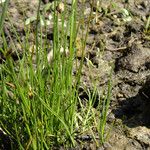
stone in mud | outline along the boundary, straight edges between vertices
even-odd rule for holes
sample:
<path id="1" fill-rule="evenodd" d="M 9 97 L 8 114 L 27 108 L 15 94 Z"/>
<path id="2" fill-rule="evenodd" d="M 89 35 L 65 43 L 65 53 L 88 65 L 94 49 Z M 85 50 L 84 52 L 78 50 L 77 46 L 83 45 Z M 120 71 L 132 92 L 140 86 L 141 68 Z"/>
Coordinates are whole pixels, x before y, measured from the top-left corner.
<path id="1" fill-rule="evenodd" d="M 129 48 L 129 53 L 125 54 L 127 55 L 123 57 L 119 60 L 118 65 L 122 68 L 123 68 L 132 72 L 138 72 L 139 70 L 140 69 L 145 65 L 150 62 L 150 49 L 148 48 L 143 47 L 141 44 L 135 43 L 130 47 L 132 48 Z"/>
<path id="2" fill-rule="evenodd" d="M 149 129 L 145 127 L 140 126 L 135 128 L 130 129 L 130 136 L 135 139 L 141 143 L 143 144 L 141 145 L 145 145 L 148 149 L 148 146 L 150 149 L 150 129 Z"/>

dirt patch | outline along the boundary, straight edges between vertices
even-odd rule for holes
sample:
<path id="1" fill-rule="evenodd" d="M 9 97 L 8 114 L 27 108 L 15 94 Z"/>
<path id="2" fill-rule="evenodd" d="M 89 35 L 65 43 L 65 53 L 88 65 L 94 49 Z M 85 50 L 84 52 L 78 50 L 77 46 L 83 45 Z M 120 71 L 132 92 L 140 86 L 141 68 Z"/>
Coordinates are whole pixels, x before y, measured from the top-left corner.
<path id="1" fill-rule="evenodd" d="M 146 150 L 150 149 L 150 76 L 150 35 L 145 32 L 145 25 L 150 12 L 150 1 L 140 0 L 130 0 L 122 2 L 121 0 L 109 1 L 107 3 L 103 0 L 98 3 L 95 0 L 95 5 L 87 0 L 85 3 L 85 19 L 89 15 L 89 11 L 93 8 L 92 20 L 90 21 L 89 34 L 86 44 L 86 51 L 81 80 L 82 86 L 92 90 L 94 85 L 96 85 L 99 91 L 103 91 L 107 86 L 109 74 L 113 63 L 114 65 L 114 69 L 112 77 L 113 83 L 112 97 L 111 104 L 108 116 L 108 126 L 112 128 L 110 135 L 110 140 L 106 144 L 99 148 L 99 150 L 106 149 L 111 149 L 140 150 L 144 149 Z M 30 1 L 26 0 L 17 2 L 12 1 L 10 2 L 9 11 L 11 22 L 17 30 L 18 35 L 22 37 L 21 41 L 25 39 L 24 24 L 24 20 L 32 16 L 36 16 L 37 5 L 38 1 Z M 16 37 L 13 33 L 11 26 L 6 21 L 5 24 L 4 31 L 7 37 L 7 41 L 12 49 L 11 43 L 12 37 L 18 44 Z M 82 149 L 96 149 L 96 145 L 86 141 L 85 148 L 83 145 Z M 47 35 L 49 40 L 52 41 L 52 30 L 51 26 Z M 6 56 L 0 55 L 0 60 L 2 63 Z M 0 47 L 4 46 L 0 38 Z M 83 99 L 88 95 L 82 94 Z M 69 8 L 70 6 L 70 1 L 67 1 Z M 80 54 L 77 61 L 80 61 Z M 33 37 L 31 34 L 31 44 Z M 20 49 L 19 44 L 17 49 Z M 11 55 L 14 59 L 15 56 Z M 44 1 L 46 4 L 48 1 Z M 79 1 L 79 7 L 81 4 Z M 114 124 L 112 127 L 112 121 Z"/>

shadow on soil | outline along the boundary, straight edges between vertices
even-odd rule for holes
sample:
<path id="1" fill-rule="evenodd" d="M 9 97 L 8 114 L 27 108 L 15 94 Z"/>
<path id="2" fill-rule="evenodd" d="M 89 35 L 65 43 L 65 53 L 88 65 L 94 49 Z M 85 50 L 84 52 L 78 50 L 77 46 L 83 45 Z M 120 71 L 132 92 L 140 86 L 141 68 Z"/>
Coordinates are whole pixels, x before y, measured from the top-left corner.
<path id="1" fill-rule="evenodd" d="M 139 90 L 138 94 L 134 97 L 129 98 L 125 100 L 121 101 L 119 107 L 112 112 L 114 113 L 116 118 L 119 118 L 123 120 L 123 124 L 127 125 L 129 127 L 145 126 L 149 128 L 150 128 L 150 94 L 150 78 L 149 78 L 143 87 Z"/>

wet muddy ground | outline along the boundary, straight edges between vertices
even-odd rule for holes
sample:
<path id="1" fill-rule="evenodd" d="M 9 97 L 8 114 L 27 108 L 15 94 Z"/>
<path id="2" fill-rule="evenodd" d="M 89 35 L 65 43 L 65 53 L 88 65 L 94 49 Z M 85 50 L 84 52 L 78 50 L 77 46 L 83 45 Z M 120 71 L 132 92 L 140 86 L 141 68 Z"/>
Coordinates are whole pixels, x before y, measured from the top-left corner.
<path id="1" fill-rule="evenodd" d="M 111 103 L 108 115 L 108 127 L 112 128 L 110 132 L 110 136 L 107 143 L 98 149 L 101 150 L 150 150 L 150 27 L 146 29 L 147 20 L 150 15 L 150 0 L 129 0 L 123 1 L 119 0 L 109 1 L 102 0 L 97 3 L 98 1 L 93 2 L 86 0 L 84 4 L 84 8 L 85 22 L 89 15 L 92 7 L 92 15 L 89 27 L 85 51 L 85 57 L 81 80 L 81 85 L 92 91 L 95 85 L 100 92 L 107 87 L 110 71 L 113 65 L 114 69 L 112 75 L 112 87 L 113 85 Z M 17 29 L 18 34 L 22 37 L 21 41 L 25 39 L 24 24 L 24 20 L 33 16 L 36 16 L 37 5 L 38 1 L 21 0 L 19 1 L 11 1 L 8 11 L 9 11 L 12 23 Z M 11 42 L 11 38 L 15 41 L 17 47 L 17 40 L 6 20 L 4 29 L 10 45 L 10 49 L 12 49 Z M 91 141 L 87 141 L 83 147 L 83 149 L 90 149 L 95 150 L 96 146 Z M 51 39 L 52 31 L 51 27 L 48 29 L 50 41 Z M 0 58 L 1 63 L 5 59 L 1 53 Z M 70 7 L 71 0 L 67 0 L 68 7 Z M 77 58 L 80 62 L 80 53 L 79 51 Z M 0 46 L 3 45 L 1 38 L 0 40 Z M 79 0 L 79 8 L 82 6 Z M 31 34 L 31 44 L 32 42 L 32 32 Z M 80 50 L 80 45 L 76 47 Z M 19 44 L 17 49 L 20 50 Z M 13 56 L 15 59 L 15 53 Z M 84 100 L 84 95 L 82 95 L 82 96 Z M 82 149 L 78 147 L 77 149 Z"/>

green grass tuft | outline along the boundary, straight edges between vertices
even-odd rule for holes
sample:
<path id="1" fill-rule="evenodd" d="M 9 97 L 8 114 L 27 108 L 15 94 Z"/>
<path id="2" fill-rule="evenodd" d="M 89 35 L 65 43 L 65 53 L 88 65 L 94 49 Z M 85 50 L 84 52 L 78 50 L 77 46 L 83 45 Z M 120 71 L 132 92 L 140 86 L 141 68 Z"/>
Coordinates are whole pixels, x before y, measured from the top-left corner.
<path id="1" fill-rule="evenodd" d="M 11 20 L 9 19 L 13 31 L 19 43 L 23 53 L 21 59 L 17 51 L 17 47 L 15 50 L 19 59 L 18 61 L 14 61 L 11 56 L 6 57 L 6 59 L 0 66 L 0 128 L 10 139 L 11 149 L 49 149 L 58 148 L 62 146 L 67 147 L 74 147 L 77 143 L 75 139 L 80 135 L 90 132 L 97 145 L 97 146 L 105 141 L 105 129 L 107 113 L 110 101 L 111 88 L 111 84 L 108 85 L 108 94 L 104 100 L 102 107 L 102 113 L 97 122 L 96 114 L 93 108 L 96 92 L 97 91 L 96 86 L 93 93 L 88 92 L 89 100 L 85 107 L 82 103 L 82 101 L 79 96 L 80 77 L 84 59 L 82 57 L 80 65 L 77 69 L 77 75 L 73 76 L 73 69 L 75 53 L 75 43 L 79 25 L 77 19 L 77 0 L 72 1 L 71 14 L 67 21 L 67 27 L 64 27 L 68 12 L 66 4 L 64 11 L 61 15 L 61 31 L 60 33 L 59 16 L 60 14 L 54 9 L 53 18 L 54 25 L 53 32 L 53 43 L 51 47 L 52 49 L 53 60 L 49 64 L 47 57 L 48 40 L 42 38 L 43 30 L 39 22 L 42 15 L 40 11 L 41 1 L 40 0 L 37 12 L 35 36 L 35 44 L 32 49 L 33 54 L 30 49 L 29 35 L 32 31 L 30 25 L 25 26 L 26 37 L 25 41 L 21 41 L 19 36 L 11 23 Z M 3 26 L 9 1 L 7 0 L 4 4 L 3 11 L 0 22 L 0 34 L 3 33 Z M 2 38 L 5 45 L 3 50 L 1 47 L 1 51 L 6 54 L 8 49 L 5 35 L 2 34 Z M 83 37 L 82 47 L 84 52 L 88 32 L 85 37 Z M 96 129 L 99 134 L 100 142 L 96 140 L 95 134 L 92 128 Z M 64 51 L 69 49 L 69 54 L 67 57 L 60 52 L 62 47 Z M 54 8 L 58 5 L 59 1 L 54 1 Z M 33 55 L 35 56 L 36 60 L 33 64 Z M 1 138 L 0 140 L 0 144 L 4 144 Z M 67 38 L 69 32 L 69 42 Z M 90 15 L 89 17 L 89 24 L 90 22 Z M 83 23 L 84 19 L 80 22 Z M 14 41 L 14 47 L 16 46 Z"/>

